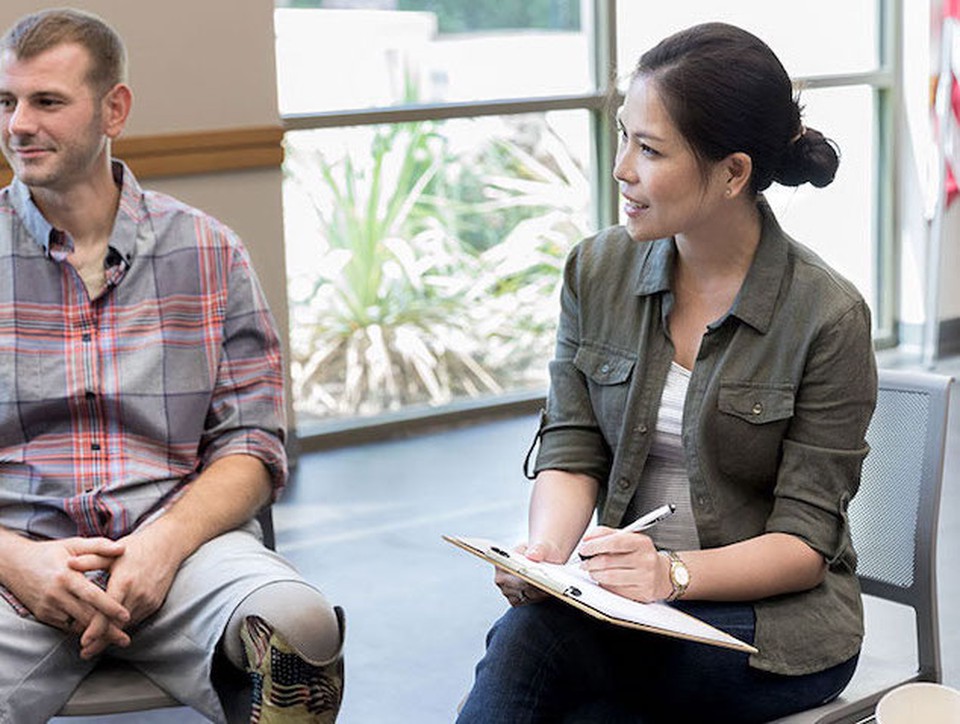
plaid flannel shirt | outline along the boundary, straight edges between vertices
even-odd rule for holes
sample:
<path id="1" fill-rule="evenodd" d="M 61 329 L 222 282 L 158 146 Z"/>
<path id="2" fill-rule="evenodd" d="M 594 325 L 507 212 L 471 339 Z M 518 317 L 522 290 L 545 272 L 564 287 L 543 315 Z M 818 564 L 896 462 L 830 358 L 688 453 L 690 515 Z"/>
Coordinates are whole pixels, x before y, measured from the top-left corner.
<path id="1" fill-rule="evenodd" d="M 285 482 L 283 367 L 275 325 L 245 249 L 234 233 L 216 220 L 165 195 L 142 191 L 129 169 L 116 160 L 112 168 L 122 193 L 105 263 L 107 287 L 92 301 L 77 271 L 65 261 L 73 246 L 70 238 L 47 223 L 18 179 L 0 191 L 0 526 L 35 539 L 93 536 L 119 538 L 171 505 L 195 476 L 216 459 L 233 454 L 254 455 L 269 468 L 276 493 Z M 19 611 L 24 609 L 2 586 L 0 592 Z"/>

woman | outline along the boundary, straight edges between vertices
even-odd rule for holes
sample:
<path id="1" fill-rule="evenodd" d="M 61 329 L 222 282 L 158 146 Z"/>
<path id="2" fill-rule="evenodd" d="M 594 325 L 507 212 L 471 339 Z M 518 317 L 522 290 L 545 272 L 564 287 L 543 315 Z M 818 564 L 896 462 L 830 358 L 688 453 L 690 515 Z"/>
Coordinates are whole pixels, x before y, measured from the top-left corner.
<path id="1" fill-rule="evenodd" d="M 610 228 L 576 246 L 566 266 L 556 354 L 529 512 L 528 557 L 562 564 L 578 549 L 591 576 L 607 589 L 640 601 L 669 601 L 758 648 L 759 654 L 747 654 L 608 625 L 543 595 L 515 577 L 498 574 L 496 583 L 513 606 L 491 630 L 473 690 L 461 710 L 460 722 L 608 721 L 760 723 L 835 698 L 853 675 L 862 637 L 862 611 L 845 514 L 867 450 L 864 435 L 876 401 L 876 378 L 868 307 L 852 285 L 780 229 L 761 193 L 770 183 L 827 185 L 839 164 L 833 144 L 803 124 L 788 75 L 772 51 L 751 33 L 713 22 L 671 36 L 641 57 L 618 115 L 620 139 L 614 173 L 624 199 L 625 227 Z M 644 535 L 615 530 L 665 502 L 677 505 L 677 513 Z M 601 526 L 582 536 L 596 508 Z"/>

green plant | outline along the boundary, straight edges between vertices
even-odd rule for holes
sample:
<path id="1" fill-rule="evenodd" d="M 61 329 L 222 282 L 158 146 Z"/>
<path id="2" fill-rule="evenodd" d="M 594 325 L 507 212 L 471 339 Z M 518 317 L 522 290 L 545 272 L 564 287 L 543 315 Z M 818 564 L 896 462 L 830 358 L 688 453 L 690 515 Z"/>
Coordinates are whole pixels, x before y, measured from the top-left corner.
<path id="1" fill-rule="evenodd" d="M 292 368 L 297 411 L 318 417 L 374 414 L 417 404 L 441 404 L 454 399 L 543 384 L 543 373 L 553 342 L 560 271 L 569 246 L 586 233 L 589 185 L 576 161 L 540 118 L 491 133 L 487 126 L 467 130 L 486 141 L 454 155 L 449 149 L 451 129 L 424 123 L 353 129 L 345 145 L 349 150 L 331 156 L 332 138 L 322 133 L 298 135 L 287 151 L 287 177 L 309 200 L 313 264 L 291 272 Z"/>
<path id="2" fill-rule="evenodd" d="M 559 293 L 563 264 L 572 245 L 589 233 L 590 183 L 580 164 L 548 123 L 537 119 L 533 122 L 520 120 L 512 136 L 496 138 L 493 142 L 502 157 L 500 168 L 490 169 L 484 177 L 487 201 L 474 206 L 472 212 L 479 215 L 510 213 L 519 219 L 499 243 L 483 252 L 482 260 L 497 280 L 494 295 L 511 302 L 516 311 L 510 316 L 515 338 L 525 337 L 532 364 L 548 359 L 553 345 Z"/>
<path id="3" fill-rule="evenodd" d="M 294 300 L 293 361 L 294 394 L 300 408 L 317 415 L 368 414 L 419 403 L 440 404 L 460 394 L 496 393 L 502 389 L 483 364 L 484 344 L 471 330 L 480 291 L 476 283 L 479 260 L 459 247 L 426 195 L 445 160 L 444 141 L 428 124 L 412 123 L 369 130 L 369 156 L 345 154 L 341 160 L 331 161 L 323 150 L 291 147 L 287 164 L 288 174 L 310 197 L 318 226 L 319 273 L 303 297 Z"/>

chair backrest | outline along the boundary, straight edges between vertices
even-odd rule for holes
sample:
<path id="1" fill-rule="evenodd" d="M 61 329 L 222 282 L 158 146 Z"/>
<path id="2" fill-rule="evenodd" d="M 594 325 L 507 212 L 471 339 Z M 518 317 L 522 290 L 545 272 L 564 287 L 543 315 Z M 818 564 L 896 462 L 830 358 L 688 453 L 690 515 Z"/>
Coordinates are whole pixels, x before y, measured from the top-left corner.
<path id="1" fill-rule="evenodd" d="M 259 511 L 256 517 L 260 524 L 263 537 L 263 545 L 272 550 L 276 551 L 276 545 L 275 530 L 272 515 L 272 506 L 266 506 Z"/>
<path id="2" fill-rule="evenodd" d="M 880 370 L 877 408 L 866 434 L 871 449 L 864 462 L 860 488 L 849 508 L 851 534 L 858 557 L 857 573 L 864 593 L 911 606 L 915 609 L 918 643 L 918 679 L 940 682 L 942 675 L 939 641 L 936 581 L 936 542 L 951 378 L 924 372 Z"/>

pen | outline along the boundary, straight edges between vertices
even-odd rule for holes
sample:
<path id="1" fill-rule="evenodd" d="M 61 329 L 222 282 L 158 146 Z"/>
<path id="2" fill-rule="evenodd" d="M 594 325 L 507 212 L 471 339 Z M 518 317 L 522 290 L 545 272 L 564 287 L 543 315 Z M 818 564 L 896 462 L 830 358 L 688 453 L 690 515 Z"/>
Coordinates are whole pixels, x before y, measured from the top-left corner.
<path id="1" fill-rule="evenodd" d="M 676 508 L 674 504 L 670 503 L 658 507 L 641 516 L 620 530 L 623 532 L 640 532 L 649 528 L 664 520 L 675 512 Z M 581 560 L 586 560 L 593 556 L 585 556 L 579 553 Z"/>
<path id="2" fill-rule="evenodd" d="M 622 529 L 623 532 L 639 532 L 647 529 L 667 518 L 675 512 L 676 508 L 675 504 L 665 504 L 643 515 Z"/>

